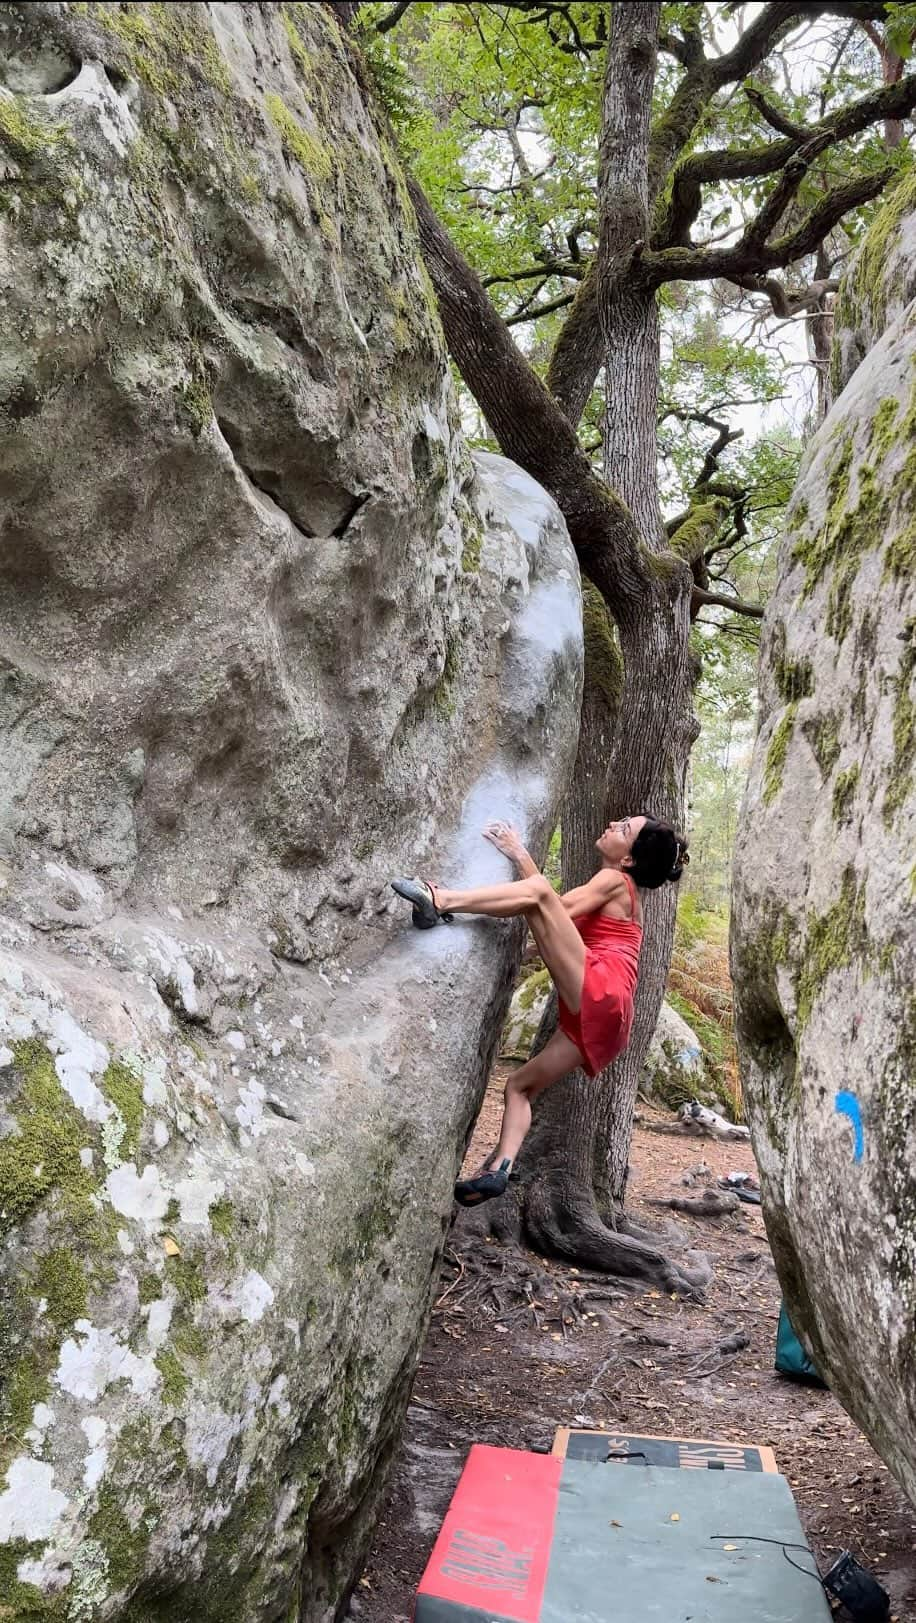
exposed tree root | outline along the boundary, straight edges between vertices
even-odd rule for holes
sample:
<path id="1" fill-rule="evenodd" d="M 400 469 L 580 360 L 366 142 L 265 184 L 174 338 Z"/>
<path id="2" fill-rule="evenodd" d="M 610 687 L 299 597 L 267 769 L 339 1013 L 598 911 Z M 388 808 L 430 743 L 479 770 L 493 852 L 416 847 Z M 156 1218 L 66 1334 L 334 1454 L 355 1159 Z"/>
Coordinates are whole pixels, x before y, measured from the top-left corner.
<path id="1" fill-rule="evenodd" d="M 534 1279 L 530 1258 L 521 1251 L 526 1243 L 546 1258 L 555 1258 L 572 1266 L 594 1271 L 619 1291 L 653 1287 L 685 1298 L 699 1298 L 710 1277 L 708 1266 L 688 1267 L 674 1261 L 664 1248 L 667 1237 L 621 1219 L 615 1229 L 602 1221 L 591 1194 L 566 1173 L 553 1170 L 522 1183 L 513 1181 L 504 1197 L 458 1217 L 453 1228 L 453 1241 L 467 1263 L 468 1251 L 476 1248 L 503 1260 L 504 1270 L 522 1283 Z M 550 1288 L 556 1290 L 556 1278 L 549 1274 Z M 499 1242 L 500 1250 L 492 1246 L 492 1240 Z"/>
<path id="2" fill-rule="evenodd" d="M 563 1273 L 538 1264 L 517 1246 L 499 1246 L 468 1235 L 456 1237 L 453 1230 L 453 1243 L 446 1251 L 443 1262 L 444 1274 L 455 1273 L 436 1301 L 435 1310 L 443 1315 L 463 1313 L 470 1298 L 484 1305 L 503 1328 L 510 1329 L 524 1319 L 540 1330 L 556 1329 L 565 1335 L 569 1328 L 578 1327 L 587 1319 L 600 1321 L 606 1329 L 619 1333 L 622 1328 L 608 1308 L 621 1294 L 602 1287 L 603 1282 L 580 1277 L 568 1280 Z"/>

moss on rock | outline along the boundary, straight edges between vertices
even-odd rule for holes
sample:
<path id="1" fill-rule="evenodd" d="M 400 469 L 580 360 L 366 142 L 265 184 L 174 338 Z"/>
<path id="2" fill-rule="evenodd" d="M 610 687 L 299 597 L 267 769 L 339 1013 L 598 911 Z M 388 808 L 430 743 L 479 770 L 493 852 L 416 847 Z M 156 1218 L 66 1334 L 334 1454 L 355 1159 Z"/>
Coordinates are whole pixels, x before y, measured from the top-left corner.
<path id="1" fill-rule="evenodd" d="M 95 1511 L 89 1521 L 89 1534 L 103 1550 L 108 1567 L 111 1590 L 123 1589 L 136 1581 L 142 1572 L 150 1537 L 150 1531 L 141 1512 L 133 1523 L 128 1514 L 132 1495 L 117 1490 L 112 1482 L 106 1480 L 98 1491 Z"/>
<path id="2" fill-rule="evenodd" d="M 211 1227 L 214 1233 L 225 1239 L 232 1237 L 235 1221 L 235 1215 L 233 1203 L 229 1198 L 221 1198 L 211 1204 L 208 1212 Z"/>
<path id="3" fill-rule="evenodd" d="M 21 1582 L 18 1575 L 20 1566 L 28 1560 L 40 1560 L 44 1552 L 45 1544 L 19 1539 L 0 1545 L 0 1618 L 12 1623 L 65 1623 L 69 1623 L 70 1597 L 65 1589 L 48 1593 L 35 1585 Z"/>
<path id="4" fill-rule="evenodd" d="M 171 1407 L 178 1408 L 184 1400 L 189 1384 L 188 1378 L 175 1351 L 169 1348 L 163 1348 L 157 1354 L 154 1361 L 162 1377 L 161 1393 L 163 1401 Z"/>
<path id="5" fill-rule="evenodd" d="M 787 655 L 785 626 L 781 622 L 775 631 L 772 669 L 777 689 L 784 703 L 793 703 L 811 695 L 813 691 L 813 671 L 810 659 L 806 657 L 795 659 Z"/>
<path id="6" fill-rule="evenodd" d="M 840 718 L 835 711 L 828 711 L 823 714 L 805 719 L 803 731 L 810 744 L 821 771 L 825 779 L 832 775 L 841 751 L 840 735 Z"/>
<path id="7" fill-rule="evenodd" d="M 20 100 L 0 93 L 0 147 L 5 148 L 19 163 L 27 163 L 42 154 L 46 154 L 49 148 L 63 139 L 62 132 L 43 120 L 36 119 Z"/>
<path id="8" fill-rule="evenodd" d="M 123 1160 L 135 1158 L 139 1149 L 144 1112 L 142 1081 L 124 1061 L 111 1061 L 101 1079 L 101 1088 L 118 1112 L 122 1129 L 118 1150 Z"/>
<path id="9" fill-rule="evenodd" d="M 916 616 L 907 621 L 905 633 L 905 651 L 894 684 L 893 738 L 894 754 L 891 772 L 883 804 L 883 816 L 886 823 L 891 823 L 911 794 L 913 787 L 913 773 L 916 762 L 916 697 L 912 691 L 916 674 Z"/>
<path id="10" fill-rule="evenodd" d="M 798 710 L 798 703 L 789 704 L 773 732 L 768 749 L 764 769 L 763 801 L 768 805 L 775 800 L 781 791 L 784 768 Z"/>
<path id="11" fill-rule="evenodd" d="M 89 1289 L 84 1266 L 69 1247 L 57 1247 L 41 1258 L 34 1279 L 34 1291 L 45 1303 L 48 1322 L 59 1332 L 68 1332 L 78 1318 L 85 1316 L 87 1310 Z"/>
<path id="12" fill-rule="evenodd" d="M 832 814 L 835 822 L 841 823 L 847 820 L 861 773 L 860 765 L 856 764 L 837 775 L 834 785 L 832 799 Z"/>
<path id="13" fill-rule="evenodd" d="M 174 1287 L 181 1302 L 187 1307 L 203 1301 L 206 1295 L 206 1284 L 201 1265 L 197 1260 L 180 1255 L 166 1258 L 166 1272 L 168 1280 Z"/>
<path id="14" fill-rule="evenodd" d="M 196 8 L 152 1 L 146 4 L 125 6 L 107 3 L 90 4 L 81 9 L 118 42 L 138 78 L 158 97 L 175 98 L 180 104 L 187 98 L 195 80 L 204 82 L 223 96 L 231 94 L 232 82 L 226 63 L 209 28 L 200 26 L 195 16 Z"/>
<path id="15" fill-rule="evenodd" d="M 840 643 L 852 626 L 852 592 L 865 554 L 884 546 L 883 577 L 894 579 L 911 579 L 916 562 L 916 527 L 910 515 L 916 495 L 916 384 L 903 417 L 896 397 L 882 399 L 869 426 L 866 446 L 855 467 L 855 500 L 851 495 L 854 461 L 854 435 L 846 428 L 841 429 L 838 449 L 829 473 L 830 507 L 822 530 L 802 535 L 797 541 L 792 555 L 805 566 L 804 594 L 809 596 L 822 579 L 829 580 L 825 629 Z M 899 447 L 903 447 L 903 461 L 890 480 L 883 472 L 884 461 Z"/>
<path id="16" fill-rule="evenodd" d="M 151 1271 L 142 1274 L 138 1281 L 138 1291 L 140 1306 L 147 1305 L 152 1301 L 161 1299 L 163 1292 L 163 1282 L 159 1275 Z"/>
<path id="17" fill-rule="evenodd" d="M 280 135 L 285 149 L 290 156 L 294 158 L 305 175 L 311 182 L 323 185 L 331 181 L 334 173 L 333 156 L 322 140 L 307 131 L 276 94 L 270 94 L 264 99 L 267 110 Z"/>
<path id="18" fill-rule="evenodd" d="M 867 970 L 869 963 L 869 940 L 865 917 L 865 889 L 852 868 L 844 870 L 839 898 L 823 915 L 816 915 L 808 924 L 796 979 L 797 1017 L 798 1030 L 803 1031 L 810 1017 L 814 1003 L 823 990 L 829 974 L 858 959 Z"/>
<path id="19" fill-rule="evenodd" d="M 31 1038 L 14 1046 L 13 1078 L 19 1085 L 18 1095 L 11 1107 L 17 1130 L 0 1140 L 0 1235 L 22 1222 L 55 1187 L 68 1192 L 79 1202 L 86 1201 L 96 1185 L 81 1163 L 81 1150 L 92 1147 L 87 1125 L 61 1086 L 50 1051 L 40 1042 Z"/>
<path id="20" fill-rule="evenodd" d="M 461 559 L 462 570 L 466 573 L 477 573 L 480 565 L 484 535 L 483 527 L 478 517 L 469 512 L 464 516 L 462 528 L 463 541 Z"/>
<path id="21" fill-rule="evenodd" d="M 835 324 L 838 329 L 844 326 L 857 327 L 862 309 L 867 308 L 870 316 L 869 324 L 873 331 L 880 332 L 885 325 L 889 290 L 887 276 L 891 246 L 902 222 L 916 208 L 916 175 L 911 172 L 903 177 L 887 196 L 868 231 L 848 276 L 844 279 L 837 302 Z"/>

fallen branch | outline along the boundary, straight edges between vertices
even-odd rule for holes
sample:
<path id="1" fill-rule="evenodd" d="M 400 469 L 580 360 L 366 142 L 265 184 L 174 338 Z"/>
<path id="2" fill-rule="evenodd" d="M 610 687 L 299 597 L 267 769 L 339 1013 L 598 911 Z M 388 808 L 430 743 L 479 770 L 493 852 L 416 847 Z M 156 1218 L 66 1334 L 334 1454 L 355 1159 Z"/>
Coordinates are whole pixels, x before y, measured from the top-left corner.
<path id="1" fill-rule="evenodd" d="M 717 1218 L 736 1211 L 742 1203 L 736 1194 L 729 1192 L 718 1194 L 712 1190 L 706 1190 L 699 1199 L 680 1197 L 649 1199 L 648 1204 L 695 1216 Z"/>
<path id="2" fill-rule="evenodd" d="M 742 1330 L 737 1330 L 708 1351 L 684 1372 L 686 1377 L 695 1376 L 701 1379 L 716 1372 L 715 1367 L 706 1370 L 701 1374 L 697 1374 L 710 1360 L 718 1358 L 727 1358 L 747 1349 L 750 1345 L 750 1337 Z"/>
<path id="3" fill-rule="evenodd" d="M 696 1100 L 682 1105 L 678 1112 L 678 1118 L 688 1131 L 698 1136 L 707 1136 L 719 1140 L 748 1142 L 751 1136 L 748 1127 L 732 1123 L 715 1111 L 703 1106 Z"/>

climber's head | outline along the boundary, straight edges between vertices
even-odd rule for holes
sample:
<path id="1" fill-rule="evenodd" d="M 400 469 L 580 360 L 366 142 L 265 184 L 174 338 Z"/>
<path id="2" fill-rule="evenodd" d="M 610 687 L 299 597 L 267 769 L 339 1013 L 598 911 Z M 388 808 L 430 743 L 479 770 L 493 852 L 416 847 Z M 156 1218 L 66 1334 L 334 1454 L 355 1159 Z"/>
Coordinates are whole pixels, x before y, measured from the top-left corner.
<path id="1" fill-rule="evenodd" d="M 668 823 L 649 814 L 639 814 L 610 824 L 597 841 L 597 848 L 608 865 L 626 869 L 640 888 L 657 888 L 666 882 L 680 879 L 684 866 L 689 862 L 686 837 L 680 834 Z"/>

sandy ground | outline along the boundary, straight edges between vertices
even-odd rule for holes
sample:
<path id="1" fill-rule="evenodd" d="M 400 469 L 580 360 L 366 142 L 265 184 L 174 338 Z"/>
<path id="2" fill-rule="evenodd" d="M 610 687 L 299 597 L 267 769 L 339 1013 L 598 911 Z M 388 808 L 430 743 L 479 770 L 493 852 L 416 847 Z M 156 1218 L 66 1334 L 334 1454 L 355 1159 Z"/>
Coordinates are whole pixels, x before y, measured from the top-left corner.
<path id="1" fill-rule="evenodd" d="M 687 1303 L 656 1293 L 620 1296 L 601 1318 L 566 1327 L 555 1320 L 537 1325 L 531 1311 L 502 1313 L 485 1281 L 468 1292 L 446 1248 L 442 1287 L 416 1377 L 408 1418 L 374 1540 L 349 1613 L 361 1623 L 407 1623 L 416 1589 L 468 1449 L 476 1441 L 521 1448 L 548 1443 L 558 1425 L 592 1425 L 634 1432 L 770 1444 L 794 1491 L 805 1529 L 823 1569 L 845 1547 L 876 1573 L 892 1597 L 892 1616 L 900 1623 L 916 1623 L 916 1515 L 883 1465 L 829 1392 L 788 1381 L 774 1373 L 773 1360 L 780 1293 L 759 1209 L 743 1205 L 738 1213 L 714 1220 L 670 1215 L 695 1248 L 706 1253 L 716 1271 L 703 1303 Z M 669 1215 L 645 1203 L 652 1198 L 696 1194 L 729 1170 L 755 1171 L 750 1148 L 655 1135 L 644 1123 L 635 1129 L 629 1199 L 633 1215 L 661 1227 Z M 503 1079 L 495 1072 L 467 1160 L 473 1165 L 495 1138 Z M 746 1333 L 750 1346 L 735 1356 L 716 1355 L 717 1344 L 736 1330 Z M 547 1264 L 559 1283 L 575 1292 L 580 1283 L 573 1269 Z M 710 1172 L 685 1189 L 683 1177 L 703 1161 Z M 666 1119 L 646 1110 L 643 1121 Z"/>

